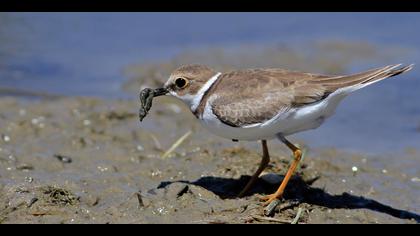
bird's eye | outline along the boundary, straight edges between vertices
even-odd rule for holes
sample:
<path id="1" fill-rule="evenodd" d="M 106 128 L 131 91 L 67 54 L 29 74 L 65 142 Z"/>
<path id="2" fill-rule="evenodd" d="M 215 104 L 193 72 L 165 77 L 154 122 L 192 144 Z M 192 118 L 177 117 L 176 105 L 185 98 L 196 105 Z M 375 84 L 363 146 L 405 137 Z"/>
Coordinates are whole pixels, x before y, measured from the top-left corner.
<path id="1" fill-rule="evenodd" d="M 188 82 L 185 78 L 180 78 L 182 77 L 178 78 L 175 80 L 175 85 L 179 88 L 185 88 L 187 86 Z"/>

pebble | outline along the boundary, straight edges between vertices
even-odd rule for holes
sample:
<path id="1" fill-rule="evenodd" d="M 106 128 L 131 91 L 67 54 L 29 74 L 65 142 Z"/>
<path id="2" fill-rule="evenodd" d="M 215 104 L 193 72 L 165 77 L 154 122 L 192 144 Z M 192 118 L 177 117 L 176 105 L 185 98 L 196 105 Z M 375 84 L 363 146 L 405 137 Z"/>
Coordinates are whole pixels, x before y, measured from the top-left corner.
<path id="1" fill-rule="evenodd" d="M 25 116 L 26 114 L 26 110 L 24 109 L 20 109 L 19 112 L 20 117 L 21 116 Z"/>
<path id="2" fill-rule="evenodd" d="M 388 172 L 386 169 L 382 169 L 382 173 L 385 174 Z"/>
<path id="3" fill-rule="evenodd" d="M 138 151 L 144 151 L 144 147 L 140 145 L 136 145 L 138 146 L 136 147 Z"/>
<path id="4" fill-rule="evenodd" d="M 159 176 L 163 173 L 159 170 L 155 170 L 157 171 L 153 171 L 151 174 L 152 177 Z"/>
<path id="5" fill-rule="evenodd" d="M 10 142 L 11 138 L 10 137 L 6 135 L 2 135 L 2 138 L 4 142 Z"/>
<path id="6" fill-rule="evenodd" d="M 415 182 L 420 182 L 420 178 L 416 177 L 414 177 L 410 179 L 412 180 L 410 181 Z"/>
<path id="7" fill-rule="evenodd" d="M 9 160 L 13 161 L 17 161 L 17 158 L 13 155 L 9 155 L 8 158 Z"/>
<path id="8" fill-rule="evenodd" d="M 202 149 L 199 147 L 197 147 L 191 150 L 191 152 L 195 153 L 193 152 L 198 152 Z"/>
<path id="9" fill-rule="evenodd" d="M 26 163 L 22 164 L 16 167 L 17 170 L 27 171 L 35 169 L 34 168 L 32 165 L 28 164 L 24 164 Z"/>
<path id="10" fill-rule="evenodd" d="M 34 125 L 38 125 L 40 129 L 41 128 L 44 128 L 45 126 L 45 124 L 41 122 L 45 120 L 45 117 L 41 116 L 40 117 L 34 118 L 31 120 L 31 123 Z"/>
<path id="11" fill-rule="evenodd" d="M 266 182 L 273 185 L 278 184 L 280 184 L 282 180 L 282 179 L 279 175 L 272 173 L 265 173 L 263 172 L 261 176 L 260 174 L 260 178 Z"/>
<path id="12" fill-rule="evenodd" d="M 108 171 L 110 169 L 107 167 L 97 166 L 98 170 L 100 170 L 102 172 Z"/>
<path id="13" fill-rule="evenodd" d="M 164 207 L 160 207 L 156 209 L 158 213 L 163 215 L 168 213 L 169 211 Z"/>
<path id="14" fill-rule="evenodd" d="M 84 126 L 88 126 L 91 125 L 91 121 L 87 119 L 85 119 L 84 121 L 83 119 L 83 124 Z"/>
<path id="15" fill-rule="evenodd" d="M 27 177 L 29 176 L 25 177 L 25 181 L 29 183 L 32 183 L 34 179 L 31 177 Z"/>
<path id="16" fill-rule="evenodd" d="M 35 125 L 39 122 L 38 121 L 36 118 L 33 118 L 31 121 L 32 124 Z"/>
<path id="17" fill-rule="evenodd" d="M 57 154 L 55 154 L 54 157 L 58 159 L 60 161 L 64 163 L 71 163 L 72 161 L 73 160 L 69 157 Z"/>
<path id="18" fill-rule="evenodd" d="M 38 118 L 33 118 L 31 121 L 31 122 L 33 125 L 37 125 L 39 122 Z"/>

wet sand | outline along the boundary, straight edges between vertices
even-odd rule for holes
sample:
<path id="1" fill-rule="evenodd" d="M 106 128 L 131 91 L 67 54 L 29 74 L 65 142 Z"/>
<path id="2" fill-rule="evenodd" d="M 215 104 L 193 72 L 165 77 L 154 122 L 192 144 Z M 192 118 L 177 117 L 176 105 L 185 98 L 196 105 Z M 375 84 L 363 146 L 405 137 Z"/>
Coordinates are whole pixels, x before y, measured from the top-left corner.
<path id="1" fill-rule="evenodd" d="M 275 139 L 269 142 L 271 161 L 265 173 L 248 195 L 242 198 L 235 197 L 256 169 L 260 160 L 260 147 L 259 143 L 245 142 L 234 143 L 214 136 L 203 129 L 181 103 L 169 98 L 160 98 L 155 100 L 151 111 L 143 123 L 139 123 L 137 111 L 140 105 L 137 101 L 115 100 L 76 97 L 43 99 L 30 101 L 9 97 L 0 97 L 0 135 L 0 223 L 265 223 L 289 223 L 294 220 L 298 223 L 419 223 L 420 171 L 418 167 L 420 152 L 412 148 L 401 155 L 393 157 L 399 160 L 391 164 L 386 161 L 390 158 L 360 153 L 349 153 L 334 149 L 312 149 L 310 144 L 291 138 L 295 142 L 307 149 L 307 153 L 296 175 L 289 184 L 282 202 L 270 216 L 265 216 L 257 196 L 273 192 L 281 180 L 291 159 L 289 151 Z M 161 157 L 177 139 L 189 131 L 193 132 L 183 143 L 166 157 Z"/>

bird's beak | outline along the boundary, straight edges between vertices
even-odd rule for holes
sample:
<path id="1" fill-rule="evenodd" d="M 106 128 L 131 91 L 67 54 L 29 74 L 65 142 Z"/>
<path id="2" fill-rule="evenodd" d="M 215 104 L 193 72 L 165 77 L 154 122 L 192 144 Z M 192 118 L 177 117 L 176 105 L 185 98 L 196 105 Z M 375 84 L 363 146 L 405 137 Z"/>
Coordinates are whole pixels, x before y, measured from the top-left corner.
<path id="1" fill-rule="evenodd" d="M 168 93 L 169 91 L 165 88 L 156 88 L 158 89 L 154 89 L 153 92 L 153 96 L 155 97 L 164 95 Z"/>

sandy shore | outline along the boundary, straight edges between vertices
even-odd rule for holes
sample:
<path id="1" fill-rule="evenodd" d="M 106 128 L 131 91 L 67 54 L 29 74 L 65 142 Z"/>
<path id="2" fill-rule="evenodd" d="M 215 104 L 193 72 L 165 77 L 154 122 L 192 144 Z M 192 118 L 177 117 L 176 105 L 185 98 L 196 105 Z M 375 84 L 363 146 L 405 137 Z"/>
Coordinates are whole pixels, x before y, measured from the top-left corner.
<path id="1" fill-rule="evenodd" d="M 270 141 L 271 161 L 265 178 L 261 178 L 248 196 L 239 199 L 235 197 L 257 167 L 260 160 L 260 147 L 258 143 L 241 142 L 236 143 L 213 136 L 199 126 L 192 115 L 182 106 L 170 99 L 164 98 L 154 102 L 154 107 L 143 123 L 138 122 L 138 101 L 111 101 L 89 98 L 58 98 L 31 102 L 3 96 L 0 100 L 0 135 L 0 223 L 289 223 L 293 221 L 300 223 L 420 223 L 419 210 L 420 174 L 415 165 L 418 161 L 419 151 L 411 150 L 398 157 L 401 161 L 398 165 L 390 165 L 380 156 L 370 156 L 331 149 L 312 149 L 303 144 L 309 151 L 297 174 L 292 180 L 279 207 L 267 218 L 257 196 L 274 191 L 286 170 L 291 154 L 277 141 Z M 161 156 L 180 137 L 190 131 L 191 133 L 182 144 L 165 158 Z"/>

